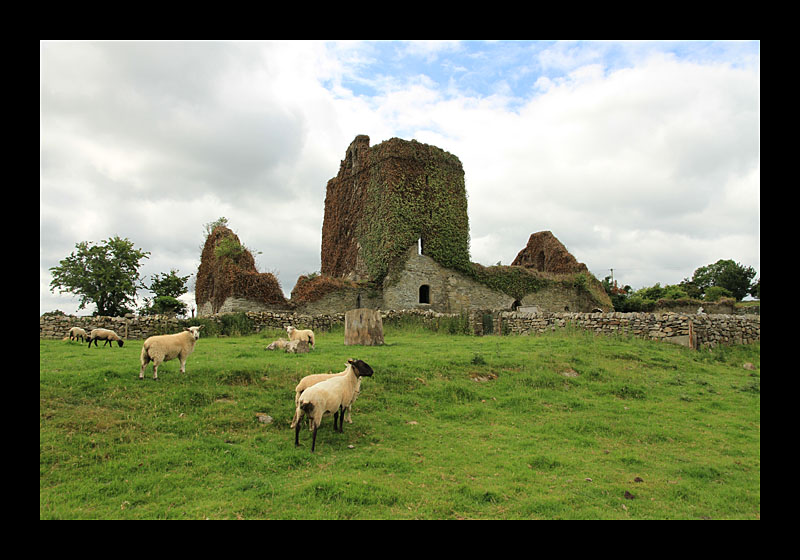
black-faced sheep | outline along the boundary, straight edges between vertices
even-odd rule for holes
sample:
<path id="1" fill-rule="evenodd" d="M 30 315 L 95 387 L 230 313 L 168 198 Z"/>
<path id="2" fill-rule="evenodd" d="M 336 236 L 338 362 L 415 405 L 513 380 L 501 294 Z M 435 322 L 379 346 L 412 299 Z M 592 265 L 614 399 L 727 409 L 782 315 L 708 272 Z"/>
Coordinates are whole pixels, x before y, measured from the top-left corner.
<path id="1" fill-rule="evenodd" d="M 348 359 L 348 364 L 353 366 L 347 370 L 347 374 L 341 376 L 337 375 L 309 387 L 301 394 L 296 407 L 295 418 L 295 446 L 299 446 L 299 431 L 303 416 L 308 415 L 310 422 L 310 429 L 313 433 L 312 438 L 312 451 L 314 453 L 317 430 L 321 423 L 322 417 L 327 414 L 334 414 L 334 430 L 343 432 L 342 420 L 344 415 L 344 409 L 352 405 L 358 393 L 360 377 L 374 375 L 371 367 L 361 360 Z"/>
<path id="2" fill-rule="evenodd" d="M 113 340 L 117 342 L 119 347 L 123 347 L 124 340 L 112 330 L 102 328 L 92 329 L 87 338 L 89 342 L 88 345 L 90 348 L 93 341 L 96 347 L 98 346 L 97 340 L 105 340 L 103 347 L 107 344 L 112 347 Z"/>
<path id="3" fill-rule="evenodd" d="M 310 387 L 316 384 L 334 377 L 340 377 L 349 374 L 353 366 L 349 361 L 344 371 L 337 373 L 317 374 L 313 374 L 303 377 L 297 385 L 295 389 L 295 399 L 296 411 L 290 427 L 294 428 L 300 416 L 297 411 L 297 407 L 301 394 Z M 358 385 L 356 389 L 356 394 L 350 404 L 345 410 L 345 419 L 348 423 L 352 423 L 351 414 L 352 404 L 360 391 L 361 380 L 358 376 Z"/>
<path id="4" fill-rule="evenodd" d="M 69 331 L 69 340 L 73 340 L 77 341 L 79 339 L 83 342 L 85 342 L 88 335 L 84 329 L 79 327 L 72 327 Z"/>
<path id="5" fill-rule="evenodd" d="M 163 362 L 178 358 L 180 362 L 180 372 L 185 374 L 185 364 L 188 357 L 192 352 L 199 337 L 199 332 L 202 326 L 193 326 L 185 329 L 181 332 L 174 334 L 152 336 L 145 340 L 140 357 L 141 365 L 139 379 L 144 379 L 144 370 L 151 360 L 154 365 L 153 379 L 158 380 L 157 372 L 159 365 Z"/>

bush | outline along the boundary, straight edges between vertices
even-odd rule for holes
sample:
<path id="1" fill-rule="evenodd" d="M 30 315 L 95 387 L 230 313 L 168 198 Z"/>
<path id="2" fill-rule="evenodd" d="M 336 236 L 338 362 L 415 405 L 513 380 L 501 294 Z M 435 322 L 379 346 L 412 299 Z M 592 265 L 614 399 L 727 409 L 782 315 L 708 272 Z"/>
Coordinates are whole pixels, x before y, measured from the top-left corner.
<path id="1" fill-rule="evenodd" d="M 732 297 L 733 295 L 731 291 L 723 287 L 719 286 L 710 286 L 705 290 L 704 301 L 714 302 L 724 297 Z"/>

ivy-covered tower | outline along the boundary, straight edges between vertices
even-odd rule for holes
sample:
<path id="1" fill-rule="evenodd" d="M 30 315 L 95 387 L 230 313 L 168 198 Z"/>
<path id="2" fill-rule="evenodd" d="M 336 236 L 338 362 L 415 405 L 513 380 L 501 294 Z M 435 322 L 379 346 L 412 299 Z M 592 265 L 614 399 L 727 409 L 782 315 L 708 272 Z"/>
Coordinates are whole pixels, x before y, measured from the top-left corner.
<path id="1" fill-rule="evenodd" d="M 431 145 L 394 138 L 370 147 L 368 136 L 358 135 L 349 146 L 337 176 L 328 181 L 322 235 L 321 270 L 323 275 L 354 280 L 381 282 L 394 267 L 401 266 L 411 246 L 420 243 L 422 254 L 429 256 L 444 267 L 464 271 L 470 266 L 467 203 L 463 169 L 460 160 L 452 154 Z"/>

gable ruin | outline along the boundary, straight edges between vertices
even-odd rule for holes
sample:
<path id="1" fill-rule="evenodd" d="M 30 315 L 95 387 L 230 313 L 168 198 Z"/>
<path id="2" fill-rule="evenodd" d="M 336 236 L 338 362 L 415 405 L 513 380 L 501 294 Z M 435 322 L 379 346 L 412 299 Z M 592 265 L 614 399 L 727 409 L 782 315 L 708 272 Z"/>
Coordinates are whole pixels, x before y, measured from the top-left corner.
<path id="1" fill-rule="evenodd" d="M 199 314 L 241 309 L 250 297 L 255 307 L 292 309 L 314 315 L 366 307 L 386 309 L 427 309 L 448 314 L 472 310 L 510 310 L 524 307 L 550 311 L 590 311 L 596 309 L 613 310 L 610 299 L 596 278 L 548 230 L 533 234 L 512 265 L 486 267 L 470 261 L 467 203 L 463 166 L 457 157 L 433 145 L 393 138 L 371 147 L 368 135 L 358 135 L 348 147 L 337 174 L 327 182 L 322 230 L 320 275 L 300 276 L 289 301 L 284 299 L 274 277 L 261 276 L 245 262 L 243 268 L 212 260 L 213 250 L 230 231 L 209 235 L 198 276 L 197 301 Z"/>

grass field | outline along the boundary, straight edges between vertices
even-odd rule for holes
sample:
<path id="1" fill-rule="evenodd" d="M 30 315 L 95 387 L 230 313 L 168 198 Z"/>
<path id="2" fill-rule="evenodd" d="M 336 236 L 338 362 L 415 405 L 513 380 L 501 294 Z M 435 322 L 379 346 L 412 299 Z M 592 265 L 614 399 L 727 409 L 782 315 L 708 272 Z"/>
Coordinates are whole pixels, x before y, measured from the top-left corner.
<path id="1" fill-rule="evenodd" d="M 345 347 L 342 330 L 317 334 L 317 349 L 302 356 L 264 350 L 282 331 L 242 337 L 200 338 L 183 375 L 176 360 L 162 365 L 155 383 L 149 366 L 145 380 L 137 380 L 142 341 L 128 341 L 123 348 L 96 348 L 66 341 L 40 340 L 40 519 L 760 519 L 760 344 L 698 351 L 663 343 L 566 331 L 538 336 L 477 337 L 439 334 L 412 327 L 387 327 L 383 347 Z M 332 418 L 325 417 L 312 455 L 310 431 L 302 429 L 298 449 L 289 423 L 294 411 L 294 386 L 305 374 L 342 371 L 347 357 L 364 359 L 376 372 L 364 384 L 343 435 L 332 431 Z"/>

